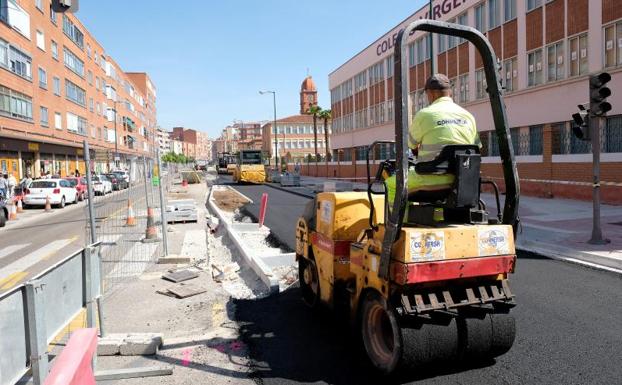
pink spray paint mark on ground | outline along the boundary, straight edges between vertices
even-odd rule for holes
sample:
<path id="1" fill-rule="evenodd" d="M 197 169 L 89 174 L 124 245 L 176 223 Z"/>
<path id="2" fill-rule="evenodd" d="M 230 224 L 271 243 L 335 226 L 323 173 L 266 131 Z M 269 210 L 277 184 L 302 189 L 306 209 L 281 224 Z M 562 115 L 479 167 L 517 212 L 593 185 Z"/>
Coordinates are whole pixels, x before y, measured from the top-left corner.
<path id="1" fill-rule="evenodd" d="M 186 348 L 182 353 L 182 364 L 183 366 L 187 366 L 189 365 L 192 352 L 192 349 L 190 348 Z"/>

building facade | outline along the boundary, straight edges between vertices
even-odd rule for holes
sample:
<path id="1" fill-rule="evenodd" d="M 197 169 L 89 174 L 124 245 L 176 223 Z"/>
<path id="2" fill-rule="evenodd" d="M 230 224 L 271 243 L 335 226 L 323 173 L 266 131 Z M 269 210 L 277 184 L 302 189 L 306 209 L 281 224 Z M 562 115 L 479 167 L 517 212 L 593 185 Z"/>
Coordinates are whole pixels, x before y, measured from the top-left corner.
<path id="1" fill-rule="evenodd" d="M 313 116 L 308 113 L 311 106 L 317 106 L 318 97 L 316 86 L 311 76 L 307 76 L 301 84 L 300 95 L 300 114 L 277 119 L 276 124 L 276 142 L 275 137 L 274 121 L 265 123 L 262 128 L 263 148 L 265 153 L 269 154 L 272 163 L 277 153 L 279 158 L 288 162 L 303 162 L 307 160 L 309 155 L 314 156 L 315 152 L 315 139 L 313 121 Z M 326 141 L 325 129 L 327 129 L 329 138 L 331 133 L 331 122 L 328 120 L 328 127 L 324 127 L 324 119 L 317 118 L 316 122 L 317 134 L 317 152 L 321 158 L 326 158 L 327 148 L 330 144 L 330 138 L 328 145 Z"/>
<path id="2" fill-rule="evenodd" d="M 192 129 L 188 129 L 181 127 L 174 127 L 172 132 L 170 134 L 171 139 L 182 143 L 182 154 L 189 158 L 197 159 L 197 131 Z"/>
<path id="3" fill-rule="evenodd" d="M 197 153 L 196 158 L 197 160 L 212 161 L 212 142 L 207 133 L 202 132 L 197 130 L 197 142 L 196 149 Z"/>
<path id="4" fill-rule="evenodd" d="M 437 0 L 433 2 L 432 18 L 475 27 L 487 35 L 501 64 L 501 75 L 513 145 L 517 158 L 522 191 L 533 195 L 591 199 L 591 143 L 578 140 L 571 133 L 571 115 L 577 111 L 577 105 L 588 102 L 588 74 L 606 71 L 612 74 L 610 86 L 614 94 L 608 99 L 613 107 L 602 130 L 602 192 L 605 202 L 622 203 L 622 105 L 622 58 L 622 7 L 617 0 Z M 428 17 L 426 5 L 338 68 L 329 75 L 334 133 L 331 144 L 336 158 L 348 165 L 340 174 L 348 176 L 365 157 L 365 146 L 376 140 L 393 140 L 393 49 L 398 31 L 412 21 Z M 428 35 L 420 32 L 410 37 L 409 54 L 405 59 L 409 67 L 409 101 L 412 114 L 427 105 L 423 88 L 426 77 L 433 72 L 446 73 L 452 81 L 454 99 L 475 115 L 483 146 L 483 173 L 497 181 L 502 181 L 498 146 L 487 96 L 481 58 L 473 45 L 458 38 L 434 35 L 432 40 L 433 62 L 431 58 Z M 388 145 L 380 149 L 378 157 L 390 156 L 392 150 Z"/>
<path id="5" fill-rule="evenodd" d="M 152 156 L 156 121 L 155 88 L 152 83 L 153 94 L 149 95 L 142 92 L 136 78 L 124 72 L 121 68 L 73 14 L 57 14 L 51 10 L 50 1 L 0 0 L 0 91 L 2 98 L 0 105 L 0 171 L 11 173 L 20 178 L 26 175 L 37 177 L 47 173 L 65 176 L 77 170 L 84 174 L 82 142 L 88 139 L 94 171 L 105 171 L 115 167 L 115 158 L 122 167 L 129 158 L 137 156 Z"/>
<path id="6" fill-rule="evenodd" d="M 171 141 L 169 135 L 169 133 L 164 129 L 160 127 L 157 127 L 156 132 L 156 139 L 159 150 L 161 155 L 165 154 L 171 151 Z"/>

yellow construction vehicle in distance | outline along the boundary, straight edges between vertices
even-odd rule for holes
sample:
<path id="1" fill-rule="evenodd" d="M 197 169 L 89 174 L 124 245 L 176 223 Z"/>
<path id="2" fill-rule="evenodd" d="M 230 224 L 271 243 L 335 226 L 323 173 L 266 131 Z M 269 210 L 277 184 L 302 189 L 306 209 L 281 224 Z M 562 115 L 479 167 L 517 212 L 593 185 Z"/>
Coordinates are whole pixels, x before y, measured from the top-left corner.
<path id="1" fill-rule="evenodd" d="M 369 159 L 377 142 L 369 146 L 367 154 L 368 192 L 320 192 L 307 207 L 296 228 L 296 256 L 299 266 L 300 288 L 304 302 L 311 307 L 323 304 L 346 316 L 354 334 L 358 337 L 372 367 L 385 374 L 390 374 L 401 368 L 420 368 L 435 361 L 488 360 L 509 351 L 515 339 L 515 322 L 509 311 L 516 305 L 508 280 L 516 261 L 514 238 L 518 224 L 519 184 L 494 52 L 487 38 L 472 27 L 431 20 L 420 20 L 412 23 L 398 33 L 394 55 L 394 80 L 395 143 L 397 158 L 383 160 L 372 181 Z M 482 57 L 503 170 L 506 199 L 502 214 L 495 183 L 481 179 L 479 146 L 474 145 L 446 145 L 434 160 L 417 162 L 409 160 L 408 129 L 412 118 L 408 103 L 409 92 L 408 39 L 416 31 L 444 34 L 465 39 L 474 45 Z M 456 180 L 450 188 L 438 191 L 419 191 L 409 195 L 407 188 L 408 169 L 413 167 L 418 174 L 453 174 Z M 490 215 L 479 195 L 482 184 L 490 184 L 497 193 L 497 215 Z M 390 175 L 396 175 L 396 193 L 393 205 L 389 208 L 385 180 Z"/>
<path id="2" fill-rule="evenodd" d="M 218 174 L 232 174 L 235 167 L 236 162 L 235 160 L 235 156 L 227 152 L 218 153 L 218 158 L 216 168 Z"/>
<path id="3" fill-rule="evenodd" d="M 262 150 L 240 150 L 238 156 L 237 162 L 233 174 L 233 181 L 237 183 L 248 183 L 261 184 L 266 181 L 266 176 L 265 167 L 262 160 Z"/>

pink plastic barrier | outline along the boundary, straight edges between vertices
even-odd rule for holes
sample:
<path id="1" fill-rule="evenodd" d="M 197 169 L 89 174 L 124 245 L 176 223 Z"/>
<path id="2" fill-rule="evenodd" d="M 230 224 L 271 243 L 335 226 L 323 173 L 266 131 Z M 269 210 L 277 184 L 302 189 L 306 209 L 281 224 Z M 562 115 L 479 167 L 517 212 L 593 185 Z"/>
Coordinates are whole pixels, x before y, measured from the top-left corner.
<path id="1" fill-rule="evenodd" d="M 91 364 L 92 358 L 96 351 L 97 345 L 97 331 L 94 327 L 89 329 L 79 329 L 74 332 L 60 355 L 55 361 L 54 365 L 43 385 L 96 385 L 93 370 Z"/>

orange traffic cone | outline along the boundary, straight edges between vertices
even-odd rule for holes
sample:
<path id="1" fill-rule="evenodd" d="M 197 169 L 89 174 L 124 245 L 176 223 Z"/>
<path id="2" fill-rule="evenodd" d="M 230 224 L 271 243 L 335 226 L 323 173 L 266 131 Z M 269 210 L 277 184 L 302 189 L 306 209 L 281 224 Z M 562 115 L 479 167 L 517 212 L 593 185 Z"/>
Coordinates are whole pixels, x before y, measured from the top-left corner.
<path id="1" fill-rule="evenodd" d="M 152 207 L 147 207 L 147 226 L 145 236 L 145 238 L 141 241 L 146 243 L 149 242 L 158 242 L 160 239 L 157 238 L 157 230 L 155 224 L 154 213 Z"/>
<path id="2" fill-rule="evenodd" d="M 17 212 L 15 204 L 11 204 L 9 207 L 9 220 L 16 220 L 17 218 Z"/>
<path id="3" fill-rule="evenodd" d="M 182 182 L 182 187 L 188 187 L 188 181 L 185 179 L 183 179 Z"/>
<path id="4" fill-rule="evenodd" d="M 52 210 L 50 201 L 50 197 L 48 196 L 46 196 L 45 211 L 47 212 L 51 212 Z"/>
<path id="5" fill-rule="evenodd" d="M 134 226 L 136 225 L 136 221 L 134 212 L 132 207 L 131 200 L 128 200 L 127 216 L 126 225 L 127 226 Z"/>
<path id="6" fill-rule="evenodd" d="M 22 199 L 17 199 L 17 213 L 22 213 L 23 211 Z"/>

